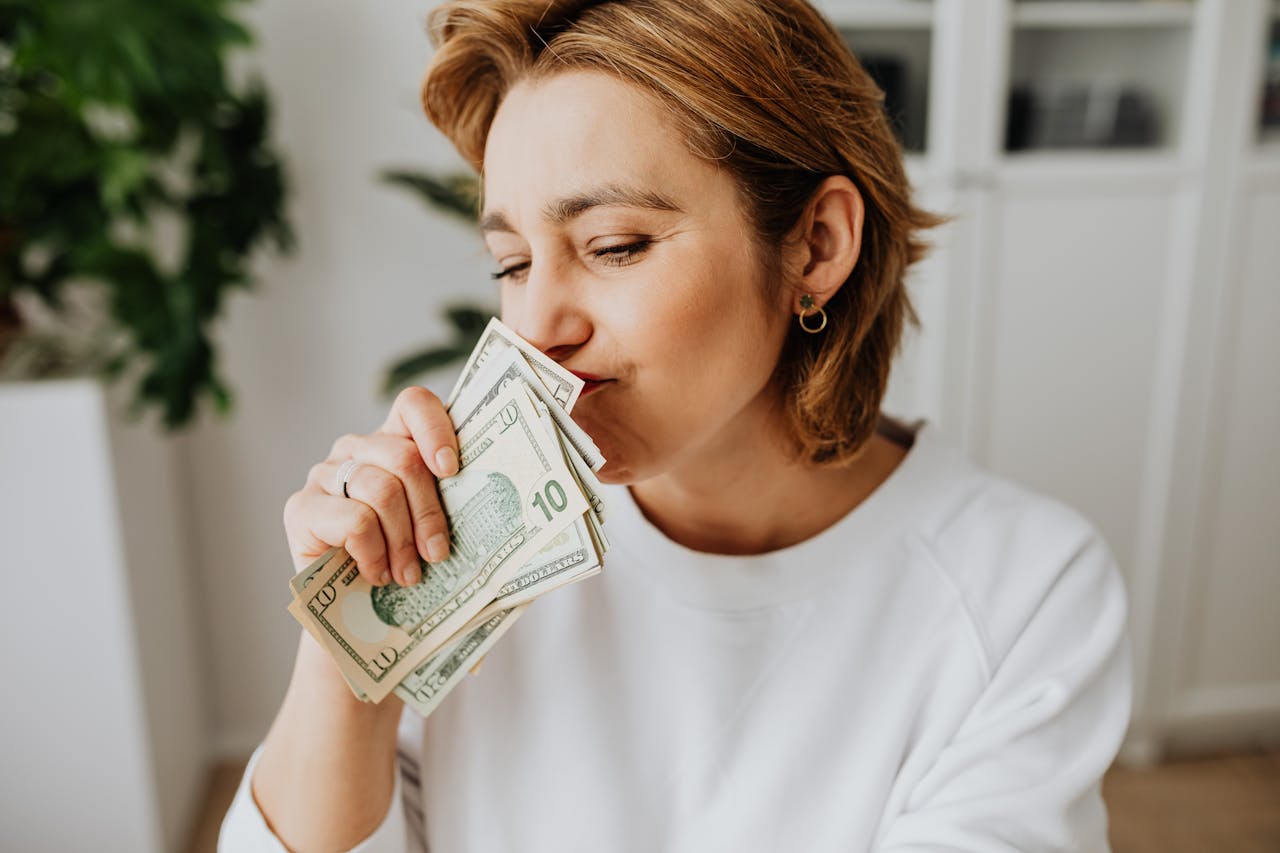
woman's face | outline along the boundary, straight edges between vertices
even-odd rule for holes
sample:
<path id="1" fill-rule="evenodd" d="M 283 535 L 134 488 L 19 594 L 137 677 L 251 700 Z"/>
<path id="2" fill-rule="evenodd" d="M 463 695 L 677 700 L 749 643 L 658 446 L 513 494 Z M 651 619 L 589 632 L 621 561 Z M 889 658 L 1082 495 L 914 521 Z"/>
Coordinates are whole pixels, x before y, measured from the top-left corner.
<path id="1" fill-rule="evenodd" d="M 602 73 L 574 71 L 515 86 L 505 97 L 492 124 L 485 151 L 483 232 L 501 278 L 502 319 L 523 336 L 589 383 L 571 415 L 596 441 L 608 462 L 599 474 L 605 482 L 634 483 L 670 471 L 730 442 L 758 438 L 771 413 L 769 384 L 790 321 L 793 296 L 776 281 L 766 281 L 731 177 L 687 151 L 669 116 L 641 90 Z"/>

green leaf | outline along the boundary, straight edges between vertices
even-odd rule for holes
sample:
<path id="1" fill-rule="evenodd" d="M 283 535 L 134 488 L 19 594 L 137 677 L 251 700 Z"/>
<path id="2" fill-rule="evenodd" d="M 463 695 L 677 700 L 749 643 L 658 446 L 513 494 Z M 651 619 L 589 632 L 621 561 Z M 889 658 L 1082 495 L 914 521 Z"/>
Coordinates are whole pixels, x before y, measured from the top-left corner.
<path id="1" fill-rule="evenodd" d="M 460 343 L 473 345 L 478 341 L 489 321 L 498 312 L 486 308 L 468 305 L 454 305 L 446 307 L 444 314 L 447 320 L 457 332 L 457 337 Z"/>
<path id="2" fill-rule="evenodd" d="M 445 308 L 445 318 L 454 331 L 453 341 L 447 345 L 433 347 L 397 361 L 384 373 L 383 395 L 391 396 L 423 374 L 466 359 L 479 339 L 493 312 L 482 307 L 467 305 L 453 305 Z M 480 213 L 480 186 L 478 177 L 472 174 L 435 175 L 404 170 L 385 170 L 379 174 L 383 181 L 409 190 L 422 199 L 427 206 L 474 227 Z"/>
<path id="3" fill-rule="evenodd" d="M 134 149 L 118 148 L 107 152 L 104 158 L 100 184 L 103 204 L 109 211 L 122 213 L 129 212 L 129 200 L 144 184 L 148 179 L 151 159 L 143 152 Z"/>
<path id="4" fill-rule="evenodd" d="M 423 375 L 466 359 L 472 348 L 452 345 L 432 348 L 408 356 L 393 363 L 384 376 L 382 392 L 387 397 L 394 396 L 398 391 L 412 384 L 413 380 Z"/>
<path id="5" fill-rule="evenodd" d="M 452 341 L 447 345 L 431 347 L 398 360 L 385 373 L 382 385 L 384 395 L 390 397 L 423 375 L 465 360 L 469 356 L 495 312 L 482 307 L 466 305 L 452 305 L 445 308 L 446 318 L 455 331 Z"/>
<path id="6" fill-rule="evenodd" d="M 471 225 L 476 224 L 480 213 L 479 181 L 476 176 L 468 174 L 458 174 L 442 176 L 399 170 L 386 170 L 379 174 L 383 181 L 408 189 L 416 194 L 430 207 Z"/>

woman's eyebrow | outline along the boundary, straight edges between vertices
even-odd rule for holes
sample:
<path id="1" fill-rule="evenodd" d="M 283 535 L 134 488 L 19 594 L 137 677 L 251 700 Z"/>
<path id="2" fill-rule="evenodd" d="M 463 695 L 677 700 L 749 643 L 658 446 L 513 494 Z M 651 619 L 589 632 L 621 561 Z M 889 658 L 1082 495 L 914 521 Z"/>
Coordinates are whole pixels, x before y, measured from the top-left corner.
<path id="1" fill-rule="evenodd" d="M 601 206 L 621 206 L 669 212 L 683 212 L 682 208 L 667 196 L 652 190 L 614 185 L 606 185 L 557 200 L 544 208 L 543 215 L 548 222 L 557 225 L 562 225 L 593 208 Z M 501 209 L 483 214 L 480 224 L 482 233 L 497 231 L 515 233 L 515 229 Z"/>

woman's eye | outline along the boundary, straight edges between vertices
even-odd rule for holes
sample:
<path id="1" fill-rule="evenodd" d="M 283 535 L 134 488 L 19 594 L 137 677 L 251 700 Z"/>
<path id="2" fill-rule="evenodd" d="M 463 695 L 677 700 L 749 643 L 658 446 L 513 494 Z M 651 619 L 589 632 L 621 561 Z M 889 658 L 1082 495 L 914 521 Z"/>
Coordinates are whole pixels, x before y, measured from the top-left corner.
<path id="1" fill-rule="evenodd" d="M 523 262 L 490 274 L 492 279 L 499 280 L 509 277 L 513 277 L 518 273 L 522 272 L 530 266 L 530 262 Z"/>
<path id="2" fill-rule="evenodd" d="M 593 251 L 592 255 L 608 265 L 622 267 L 633 263 L 646 251 L 651 247 L 653 241 L 646 239 L 627 244 L 606 247 Z M 525 261 L 489 274 L 493 280 L 517 279 L 530 268 L 531 262 Z"/>
<path id="3" fill-rule="evenodd" d="M 608 265 L 617 266 L 625 266 L 631 264 L 651 246 L 652 241 L 646 239 L 627 244 L 607 247 L 593 251 L 593 254 Z"/>

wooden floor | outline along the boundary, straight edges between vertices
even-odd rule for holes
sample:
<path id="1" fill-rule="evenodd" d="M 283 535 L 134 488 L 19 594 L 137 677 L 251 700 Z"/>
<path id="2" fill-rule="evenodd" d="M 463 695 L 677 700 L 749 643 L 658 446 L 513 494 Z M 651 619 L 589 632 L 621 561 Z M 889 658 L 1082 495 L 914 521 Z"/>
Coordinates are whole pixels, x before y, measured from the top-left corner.
<path id="1" fill-rule="evenodd" d="M 191 853 L 216 853 L 217 839 L 221 821 L 234 796 L 245 766 L 245 762 L 234 762 L 218 765 L 211 773 L 203 812 L 198 819 L 187 850 Z"/>
<path id="2" fill-rule="evenodd" d="M 1104 777 L 1103 791 L 1110 815 L 1110 840 L 1115 853 L 1280 853 L 1280 749 L 1205 759 L 1182 759 L 1148 770 L 1114 768 Z M 218 766 L 211 776 L 205 812 L 193 834 L 190 853 L 214 853 L 220 821 L 233 796 L 243 770 L 242 762 Z"/>
<path id="3" fill-rule="evenodd" d="M 1116 853 L 1280 853 L 1280 749 L 1206 759 L 1183 759 L 1148 770 L 1114 768 L 1104 777 L 1103 791 L 1110 815 L 1110 841 Z"/>

